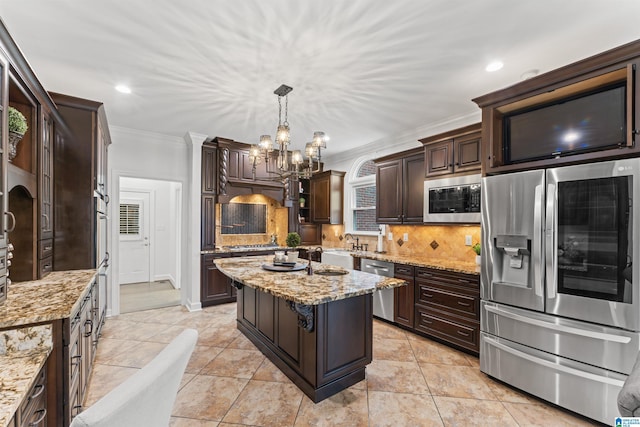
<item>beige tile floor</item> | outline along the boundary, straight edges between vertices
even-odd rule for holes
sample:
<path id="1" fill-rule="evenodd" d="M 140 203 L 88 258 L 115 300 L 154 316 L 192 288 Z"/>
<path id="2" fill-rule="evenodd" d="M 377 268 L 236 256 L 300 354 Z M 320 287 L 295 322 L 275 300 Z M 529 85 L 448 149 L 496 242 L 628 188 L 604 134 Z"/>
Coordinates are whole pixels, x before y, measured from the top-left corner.
<path id="1" fill-rule="evenodd" d="M 597 424 L 522 393 L 491 379 L 480 372 L 477 358 L 379 321 L 374 321 L 373 361 L 366 369 L 366 379 L 344 391 L 315 405 L 235 328 L 236 309 L 235 304 L 226 304 L 191 313 L 181 306 L 124 314 L 107 320 L 99 346 L 85 404 L 90 405 L 149 361 L 186 326 L 199 330 L 199 340 L 185 373 L 173 410 L 172 427 L 203 426 L 440 426 L 584 426 Z"/>

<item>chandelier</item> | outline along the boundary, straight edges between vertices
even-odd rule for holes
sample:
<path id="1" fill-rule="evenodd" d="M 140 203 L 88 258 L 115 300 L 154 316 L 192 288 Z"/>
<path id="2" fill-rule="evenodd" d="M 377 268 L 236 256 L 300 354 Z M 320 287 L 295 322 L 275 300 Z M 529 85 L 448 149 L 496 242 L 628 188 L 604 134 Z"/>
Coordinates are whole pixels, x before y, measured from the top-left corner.
<path id="1" fill-rule="evenodd" d="M 278 96 L 278 125 L 275 138 L 276 147 L 270 135 L 261 135 L 259 144 L 255 144 L 250 147 L 249 158 L 253 168 L 253 176 L 255 180 L 256 165 L 260 164 L 263 160 L 266 161 L 266 173 L 273 174 L 277 180 L 284 180 L 290 177 L 295 179 L 302 178 L 310 178 L 313 174 L 321 171 L 320 161 L 321 157 L 321 150 L 326 147 L 327 138 L 324 132 L 314 131 L 312 142 L 305 143 L 304 157 L 300 149 L 289 151 L 290 137 L 290 129 L 288 121 L 288 94 L 294 89 L 283 84 L 273 92 Z M 283 117 L 282 104 L 284 97 L 284 121 Z"/>

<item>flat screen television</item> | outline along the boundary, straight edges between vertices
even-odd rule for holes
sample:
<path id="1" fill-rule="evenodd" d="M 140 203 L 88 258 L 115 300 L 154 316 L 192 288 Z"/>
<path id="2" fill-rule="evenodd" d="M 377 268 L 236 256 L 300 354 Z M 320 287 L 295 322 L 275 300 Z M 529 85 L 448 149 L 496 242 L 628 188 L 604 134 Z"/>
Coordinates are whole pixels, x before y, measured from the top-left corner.
<path id="1" fill-rule="evenodd" d="M 626 143 L 626 103 L 626 85 L 620 84 L 586 94 L 525 110 L 507 114 L 503 117 L 504 131 L 504 153 L 505 164 L 510 164 L 576 154 L 619 146 Z"/>

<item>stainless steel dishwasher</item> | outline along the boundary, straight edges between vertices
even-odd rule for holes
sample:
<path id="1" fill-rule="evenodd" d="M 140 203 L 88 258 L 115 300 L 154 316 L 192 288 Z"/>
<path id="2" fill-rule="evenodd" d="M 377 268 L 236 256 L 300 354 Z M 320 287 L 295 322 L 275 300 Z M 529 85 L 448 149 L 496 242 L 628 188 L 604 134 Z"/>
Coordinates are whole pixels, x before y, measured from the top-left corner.
<path id="1" fill-rule="evenodd" d="M 393 322 L 394 320 L 394 289 L 383 289 L 375 292 L 373 296 L 373 315 L 380 318 Z M 386 277 L 394 277 L 394 263 L 362 258 L 361 261 L 361 271 Z"/>

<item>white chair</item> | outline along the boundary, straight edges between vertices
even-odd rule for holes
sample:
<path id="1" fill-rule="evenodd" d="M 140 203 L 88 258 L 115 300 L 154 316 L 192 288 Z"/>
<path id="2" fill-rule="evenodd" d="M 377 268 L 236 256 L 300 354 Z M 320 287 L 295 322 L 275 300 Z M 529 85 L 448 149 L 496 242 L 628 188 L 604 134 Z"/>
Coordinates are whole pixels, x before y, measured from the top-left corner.
<path id="1" fill-rule="evenodd" d="M 161 351 L 154 359 L 133 375 L 73 419 L 70 427 L 114 427 L 169 426 L 170 417 L 181 380 L 197 340 L 198 334 L 195 329 L 186 329 Z"/>

